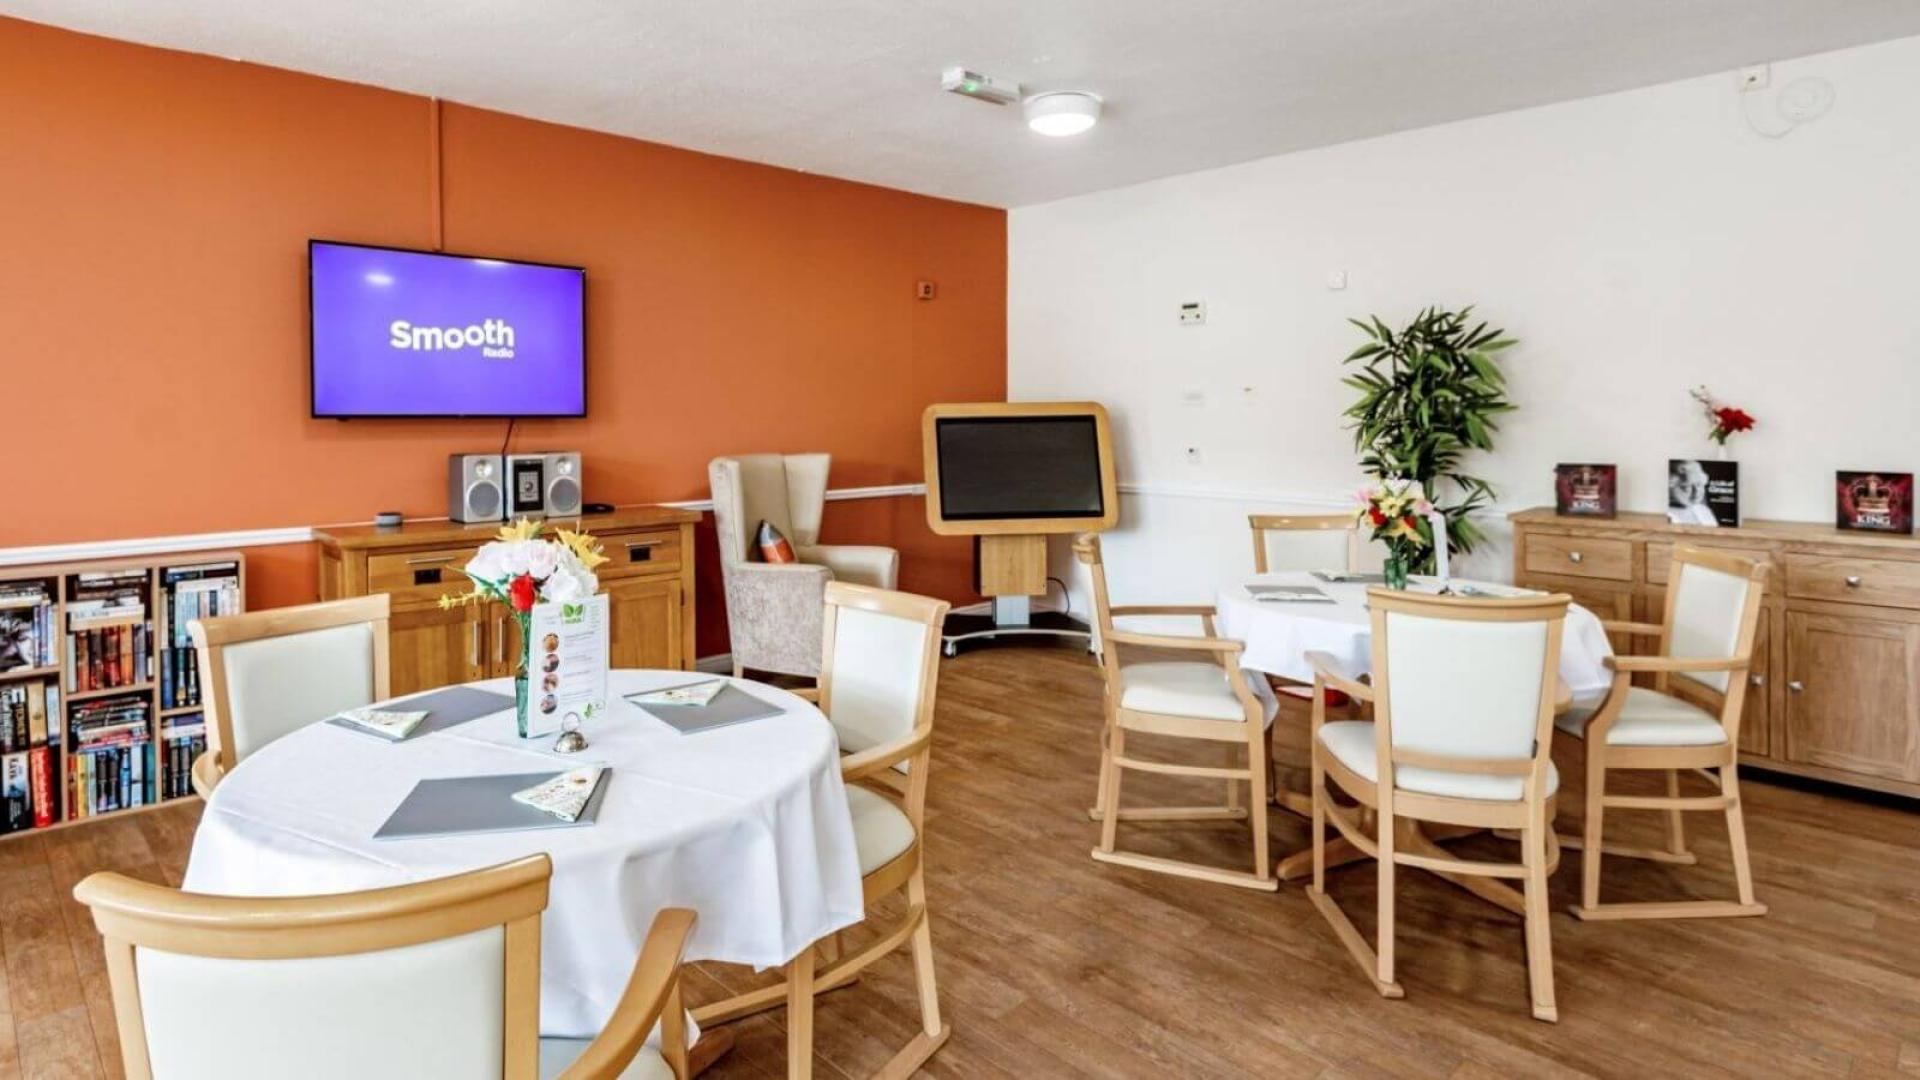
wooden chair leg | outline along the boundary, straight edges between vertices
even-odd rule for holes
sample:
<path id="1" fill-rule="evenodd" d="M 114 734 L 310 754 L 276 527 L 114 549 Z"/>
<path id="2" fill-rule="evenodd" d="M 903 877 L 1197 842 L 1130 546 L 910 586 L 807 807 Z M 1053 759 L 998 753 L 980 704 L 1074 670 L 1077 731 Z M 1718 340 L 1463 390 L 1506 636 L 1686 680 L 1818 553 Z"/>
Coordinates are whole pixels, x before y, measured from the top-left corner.
<path id="1" fill-rule="evenodd" d="M 1271 763 L 1265 757 L 1265 739 L 1257 737 L 1249 740 L 1248 747 L 1251 776 L 1249 783 L 1249 812 L 1251 816 L 1254 848 L 1254 873 L 1261 878 L 1271 877 L 1274 869 L 1270 856 L 1268 811 L 1265 799 L 1254 797 L 1254 793 L 1267 791 L 1270 777 Z"/>
<path id="2" fill-rule="evenodd" d="M 1278 795 L 1277 770 L 1274 765 L 1273 754 L 1273 726 L 1269 724 L 1263 727 L 1263 745 L 1262 752 L 1266 767 L 1265 793 L 1268 803 L 1273 802 Z"/>
<path id="3" fill-rule="evenodd" d="M 1731 855 L 1734 866 L 1739 904 L 1765 912 L 1765 905 L 1759 905 L 1755 897 L 1743 813 L 1735 765 L 1729 764 L 1720 768 L 1720 785 L 1722 794 L 1728 796 L 1730 800 L 1725 810 Z"/>
<path id="4" fill-rule="evenodd" d="M 1586 750 L 1587 764 L 1586 771 L 1585 814 L 1582 859 L 1582 880 L 1581 903 L 1574 909 L 1577 915 L 1582 908 L 1590 910 L 1598 907 L 1601 866 L 1604 855 L 1603 832 L 1603 803 L 1605 791 L 1605 771 L 1602 752 L 1599 747 L 1588 746 Z"/>
<path id="5" fill-rule="evenodd" d="M 1111 854 L 1115 849 L 1119 817 L 1121 778 L 1122 770 L 1115 760 L 1124 754 L 1124 731 L 1116 725 L 1109 728 L 1108 747 L 1103 765 L 1104 790 L 1106 800 L 1101 828 L 1100 851 Z"/>
<path id="6" fill-rule="evenodd" d="M 1376 844 L 1378 852 L 1378 873 L 1376 970 L 1375 979 L 1379 985 L 1395 985 L 1395 827 L 1390 815 L 1383 812 L 1376 819 Z"/>
<path id="7" fill-rule="evenodd" d="M 922 1030 L 875 1075 L 890 1080 L 912 1076 L 950 1037 L 951 1027 L 942 1021 L 938 1002 L 930 928 L 930 916 L 926 912 L 926 891 L 923 871 L 917 869 L 908 881 L 908 902 L 922 913 L 910 939 L 915 975 L 915 983 L 922 1015 Z"/>
<path id="8" fill-rule="evenodd" d="M 1688 854 L 1685 842 L 1684 813 L 1681 809 L 1670 809 L 1667 813 L 1667 851 L 1677 856 Z M 1668 798 L 1676 799 L 1680 796 L 1679 773 L 1678 769 L 1667 769 L 1666 774 L 1666 789 Z"/>
<path id="9" fill-rule="evenodd" d="M 1112 756 L 1111 742 L 1114 725 L 1110 714 L 1102 725 L 1100 737 L 1100 762 L 1097 781 L 1096 801 L 1089 816 L 1095 820 L 1101 820 L 1106 813 L 1109 796 L 1108 785 L 1109 781 L 1108 768 Z"/>
<path id="10" fill-rule="evenodd" d="M 1226 780 L 1225 803 L 1226 808 L 1230 810 L 1236 810 L 1240 808 L 1240 781 L 1236 779 Z M 1230 743 L 1226 745 L 1224 767 L 1233 768 L 1237 766 L 1238 749 Z M 1249 754 L 1249 762 L 1253 755 Z"/>
<path id="11" fill-rule="evenodd" d="M 1533 1016 L 1541 1021 L 1558 1022 L 1553 978 L 1547 868 L 1550 825 L 1542 821 L 1522 831 L 1523 862 L 1526 872 L 1524 886 L 1526 951 L 1528 964 Z"/>
<path id="12" fill-rule="evenodd" d="M 1319 744 L 1315 738 L 1311 757 L 1310 788 L 1312 803 L 1311 833 L 1312 871 L 1312 892 L 1325 895 L 1326 847 L 1326 829 L 1327 825 L 1325 780 Z"/>

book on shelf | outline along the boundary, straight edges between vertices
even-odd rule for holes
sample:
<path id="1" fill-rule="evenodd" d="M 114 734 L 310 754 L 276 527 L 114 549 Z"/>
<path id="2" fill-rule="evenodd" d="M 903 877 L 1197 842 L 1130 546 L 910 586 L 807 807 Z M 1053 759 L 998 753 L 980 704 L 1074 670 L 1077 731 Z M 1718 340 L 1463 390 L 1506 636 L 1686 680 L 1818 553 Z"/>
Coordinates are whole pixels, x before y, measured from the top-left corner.
<path id="1" fill-rule="evenodd" d="M 54 581 L 46 579 L 23 580 L 0 582 L 0 673 L 25 669 L 50 667 L 56 662 L 55 631 Z"/>
<path id="2" fill-rule="evenodd" d="M 196 619 L 235 614 L 242 610 L 238 562 L 228 561 L 165 568 L 161 573 L 162 604 L 165 615 L 166 640 L 160 652 L 161 707 L 168 709 L 189 707 L 200 704 L 199 674 L 189 626 Z"/>
<path id="3" fill-rule="evenodd" d="M 52 681 L 30 679 L 0 686 L 0 772 L 10 769 L 18 775 L 18 792 L 0 786 L 7 800 L 4 814 L 0 814 L 0 833 L 30 827 L 45 827 L 60 818 L 53 782 L 54 751 L 58 743 L 58 691 Z"/>
<path id="4" fill-rule="evenodd" d="M 161 789 L 160 798 L 164 801 L 192 793 L 191 773 L 192 763 L 206 748 L 204 716 L 198 713 L 175 715 L 163 720 Z"/>

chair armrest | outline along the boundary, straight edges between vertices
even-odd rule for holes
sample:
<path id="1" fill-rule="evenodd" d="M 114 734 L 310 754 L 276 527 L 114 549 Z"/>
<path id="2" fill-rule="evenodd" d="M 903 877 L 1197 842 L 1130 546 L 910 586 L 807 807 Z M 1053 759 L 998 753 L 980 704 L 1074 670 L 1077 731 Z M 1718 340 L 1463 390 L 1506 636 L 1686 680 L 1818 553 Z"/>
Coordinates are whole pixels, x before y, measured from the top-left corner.
<path id="1" fill-rule="evenodd" d="M 1653 656 L 1611 656 L 1604 658 L 1605 666 L 1617 672 L 1702 672 L 1742 670 L 1750 666 L 1750 658 L 1692 658 Z"/>
<path id="2" fill-rule="evenodd" d="M 1339 673 L 1332 656 L 1324 651 L 1315 650 L 1306 653 L 1305 658 L 1315 672 L 1315 681 L 1342 692 L 1357 700 L 1372 701 L 1373 697 L 1370 687 L 1349 678 Z"/>
<path id="3" fill-rule="evenodd" d="M 887 589 L 897 588 L 899 553 L 891 547 L 865 545 L 816 545 L 798 548 L 796 552 L 803 562 L 829 567 L 837 580 Z"/>
<path id="4" fill-rule="evenodd" d="M 730 644 L 735 662 L 745 668 L 807 676 L 817 676 L 821 658 L 825 587 L 834 576 L 826 566 L 806 564 L 731 563 L 723 569 Z"/>
<path id="5" fill-rule="evenodd" d="M 1623 633 L 1637 636 L 1664 637 L 1666 633 L 1665 627 L 1658 624 L 1631 621 L 1611 620 L 1601 620 L 1601 626 L 1607 633 Z"/>
<path id="6" fill-rule="evenodd" d="M 1238 654 L 1245 646 L 1241 641 L 1211 637 L 1201 637 L 1136 633 L 1115 630 L 1102 635 L 1105 641 L 1117 644 L 1145 647 Z"/>
<path id="7" fill-rule="evenodd" d="M 817 687 L 808 687 L 788 688 L 787 692 L 808 702 L 818 705 L 820 698 L 820 691 Z"/>
<path id="8" fill-rule="evenodd" d="M 697 919 L 696 912 L 682 908 L 666 908 L 655 917 L 626 986 L 603 1030 L 560 1076 L 559 1080 L 589 1080 L 620 1075 L 639 1051 L 657 1021 L 662 1025 L 662 1052 L 672 1064 L 677 1062 L 676 1075 L 686 1075 L 685 1014 L 680 998 L 680 968 L 683 951 Z"/>
<path id="9" fill-rule="evenodd" d="M 190 782 L 195 794 L 204 799 L 209 797 L 224 775 L 216 754 L 213 750 L 206 750 L 195 758 L 190 768 Z"/>
<path id="10" fill-rule="evenodd" d="M 1127 616 L 1172 615 L 1213 616 L 1216 612 L 1212 605 L 1127 605 L 1110 608 L 1110 614 L 1116 617 Z"/>
<path id="11" fill-rule="evenodd" d="M 853 781 L 882 772 L 926 749 L 930 745 L 932 734 L 931 724 L 917 726 L 905 739 L 873 747 L 847 756 L 841 759 L 842 781 Z"/>

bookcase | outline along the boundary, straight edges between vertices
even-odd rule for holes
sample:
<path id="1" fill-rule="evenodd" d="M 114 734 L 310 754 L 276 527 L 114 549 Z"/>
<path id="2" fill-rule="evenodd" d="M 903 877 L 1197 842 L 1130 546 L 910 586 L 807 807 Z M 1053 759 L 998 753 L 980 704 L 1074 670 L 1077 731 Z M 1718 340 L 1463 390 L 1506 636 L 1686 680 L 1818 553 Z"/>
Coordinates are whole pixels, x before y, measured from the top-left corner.
<path id="1" fill-rule="evenodd" d="M 206 746 L 198 667 L 186 627 L 191 620 L 244 610 L 245 557 L 237 551 L 213 551 L 121 560 L 57 563 L 0 568 L 0 838 L 146 809 L 192 794 L 189 776 L 192 759 Z"/>

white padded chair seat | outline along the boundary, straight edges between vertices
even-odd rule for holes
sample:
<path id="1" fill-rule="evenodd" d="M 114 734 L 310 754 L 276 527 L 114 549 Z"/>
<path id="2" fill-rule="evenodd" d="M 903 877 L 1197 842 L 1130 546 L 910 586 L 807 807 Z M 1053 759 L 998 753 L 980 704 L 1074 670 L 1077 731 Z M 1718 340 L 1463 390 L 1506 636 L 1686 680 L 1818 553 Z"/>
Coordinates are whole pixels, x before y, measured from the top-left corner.
<path id="1" fill-rule="evenodd" d="M 1185 717 L 1243 722 L 1246 714 L 1228 681 L 1225 670 L 1217 664 L 1201 662 L 1156 662 L 1127 665 L 1119 671 L 1122 685 L 1120 707 L 1129 710 Z"/>
<path id="2" fill-rule="evenodd" d="M 885 797 L 859 784 L 850 784 L 845 788 L 852 819 L 860 871 L 863 876 L 869 875 L 906 851 L 914 843 L 915 835 L 911 821 L 897 805 Z"/>
<path id="3" fill-rule="evenodd" d="M 1613 746 L 1673 747 L 1722 745 L 1727 741 L 1726 731 L 1713 714 L 1685 700 L 1644 687 L 1630 687 L 1620 716 L 1608 733 L 1606 743 Z M 1595 710 L 1569 711 L 1557 721 L 1559 728 L 1582 738 L 1585 727 Z"/>
<path id="4" fill-rule="evenodd" d="M 1396 769 L 1396 790 L 1422 794 L 1491 801 L 1517 802 L 1524 796 L 1524 778 L 1466 773 L 1406 766 Z M 1342 764 L 1368 781 L 1378 781 L 1374 723 L 1367 721 L 1339 721 L 1325 724 L 1320 731 L 1320 739 L 1327 751 Z M 1557 792 L 1559 781 L 1557 770 L 1550 761 L 1547 768 L 1545 797 Z"/>
<path id="5" fill-rule="evenodd" d="M 586 1050 L 591 1039 L 541 1038 L 539 1042 L 539 1056 L 538 1067 L 540 1080 L 554 1080 Z M 671 1068 L 663 1057 L 651 1045 L 642 1047 L 626 1068 L 619 1073 L 619 1080 L 674 1080 Z"/>

